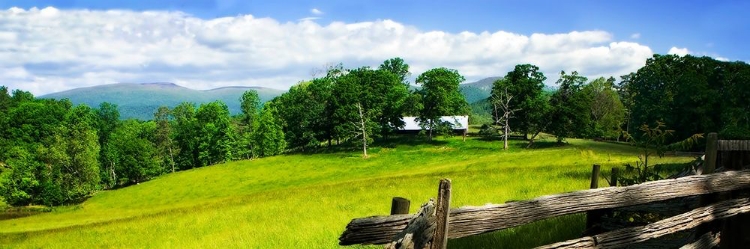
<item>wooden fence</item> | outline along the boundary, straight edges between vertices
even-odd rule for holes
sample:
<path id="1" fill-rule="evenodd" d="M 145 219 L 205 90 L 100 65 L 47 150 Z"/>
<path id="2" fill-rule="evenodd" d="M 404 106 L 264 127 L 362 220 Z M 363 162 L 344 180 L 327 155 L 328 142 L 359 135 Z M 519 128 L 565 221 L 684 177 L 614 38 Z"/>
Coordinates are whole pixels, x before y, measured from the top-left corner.
<path id="1" fill-rule="evenodd" d="M 708 136 L 704 174 L 650 182 L 630 186 L 599 188 L 541 197 L 523 201 L 450 209 L 451 183 L 447 178 L 440 181 L 437 201 L 431 200 L 422 206 L 416 214 L 399 214 L 393 209 L 408 210 L 408 202 L 393 200 L 392 215 L 358 218 L 351 221 L 339 239 L 339 245 L 370 244 L 384 244 L 386 248 L 445 248 L 449 239 L 459 238 L 491 232 L 518 226 L 543 219 L 584 212 L 588 213 L 587 226 L 592 226 L 602 212 L 616 208 L 633 208 L 679 198 L 700 196 L 700 207 L 686 206 L 694 209 L 642 226 L 625 228 L 540 247 L 545 248 L 616 248 L 643 242 L 678 232 L 698 228 L 697 240 L 685 248 L 709 248 L 719 242 L 717 230 L 721 230 L 721 242 L 730 241 L 726 248 L 737 248 L 749 236 L 733 230 L 740 230 L 744 220 L 734 222 L 734 229 L 731 220 L 750 212 L 750 198 L 737 191 L 750 188 L 750 170 L 727 171 L 710 174 L 716 166 L 717 151 L 721 142 L 715 138 L 717 134 L 713 133 Z M 598 166 L 594 166 L 592 187 L 598 186 Z M 718 220 L 727 220 L 726 224 L 717 225 Z"/>

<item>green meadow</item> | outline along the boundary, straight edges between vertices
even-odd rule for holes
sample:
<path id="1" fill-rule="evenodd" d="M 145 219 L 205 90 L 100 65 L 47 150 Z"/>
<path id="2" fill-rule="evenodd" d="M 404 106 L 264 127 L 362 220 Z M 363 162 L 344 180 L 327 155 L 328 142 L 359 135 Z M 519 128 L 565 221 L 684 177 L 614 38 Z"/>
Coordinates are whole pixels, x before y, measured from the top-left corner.
<path id="1" fill-rule="evenodd" d="M 239 161 L 169 174 L 147 182 L 115 190 L 97 192 L 93 197 L 78 205 L 54 208 L 49 212 L 21 218 L 0 220 L 0 247 L 9 248 L 338 248 L 338 237 L 352 218 L 389 214 L 391 197 L 400 196 L 412 200 L 411 213 L 416 212 L 420 205 L 436 195 L 439 178 L 450 178 L 453 183 L 452 207 L 473 206 L 525 199 L 588 188 L 591 164 L 600 164 L 605 178 L 610 168 L 637 161 L 638 150 L 628 145 L 570 139 L 568 145 L 556 146 L 552 139 L 540 141 L 536 149 L 524 149 L 526 142 L 512 140 L 510 151 L 500 150 L 501 142 L 469 138 L 465 142 L 459 137 L 437 138 L 429 143 L 417 138 L 373 146 L 369 151 L 370 157 L 364 160 L 359 150 L 353 149 L 310 154 L 292 154 L 253 160 Z M 449 248 L 520 248 L 537 246 L 580 236 L 585 222 L 585 215 L 572 215 L 542 221 L 493 233 L 449 241 Z M 690 157 L 650 158 L 651 163 L 681 163 L 691 161 Z M 602 179 L 599 184 L 603 187 L 608 183 Z"/>

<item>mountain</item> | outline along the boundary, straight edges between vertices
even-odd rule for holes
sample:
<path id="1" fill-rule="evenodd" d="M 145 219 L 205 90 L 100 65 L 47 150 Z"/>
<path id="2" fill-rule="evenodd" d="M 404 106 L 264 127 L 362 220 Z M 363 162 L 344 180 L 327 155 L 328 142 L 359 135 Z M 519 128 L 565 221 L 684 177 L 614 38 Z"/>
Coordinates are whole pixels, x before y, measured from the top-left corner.
<path id="1" fill-rule="evenodd" d="M 159 106 L 167 106 L 172 108 L 183 102 L 191 102 L 197 105 L 217 100 L 224 102 L 229 108 L 231 114 L 241 114 L 240 103 L 240 97 L 246 90 L 256 90 L 259 95 L 261 102 L 266 102 L 286 91 L 261 87 L 249 87 L 239 86 L 225 87 L 208 90 L 196 90 L 169 83 L 157 82 L 159 83 L 122 83 L 80 88 L 39 96 L 43 98 L 62 99 L 67 98 L 74 104 L 85 104 L 96 109 L 103 101 L 118 105 L 122 119 L 133 118 L 144 120 L 149 120 L 153 118 L 153 114 Z"/>
<path id="2" fill-rule="evenodd" d="M 465 97 L 468 103 L 474 103 L 487 98 L 490 96 L 491 90 L 494 82 L 503 77 L 490 77 L 483 79 L 476 82 L 461 84 L 459 87 L 461 92 Z"/>

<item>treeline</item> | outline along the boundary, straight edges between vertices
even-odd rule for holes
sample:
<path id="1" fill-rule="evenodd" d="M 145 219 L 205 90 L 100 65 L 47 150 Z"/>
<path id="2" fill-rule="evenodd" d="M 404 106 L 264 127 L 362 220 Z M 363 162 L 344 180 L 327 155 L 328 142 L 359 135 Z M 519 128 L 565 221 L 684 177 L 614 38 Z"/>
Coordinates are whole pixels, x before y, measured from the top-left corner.
<path id="1" fill-rule="evenodd" d="M 117 106 L 105 102 L 95 109 L 84 105 L 74 106 L 67 100 L 39 99 L 27 92 L 0 87 L 0 170 L 0 194 L 7 203 L 14 205 L 40 204 L 57 205 L 79 201 L 96 191 L 139 183 L 166 173 L 232 161 L 269 156 L 291 151 L 310 151 L 335 144 L 360 147 L 366 158 L 368 146 L 375 140 L 387 139 L 403 126 L 403 116 L 415 116 L 427 137 L 452 130 L 451 123 L 432 122 L 442 116 L 463 115 L 482 110 L 491 114 L 490 123 L 483 127 L 482 134 L 494 136 L 513 133 L 522 134 L 533 142 L 540 132 L 554 134 L 560 143 L 567 137 L 619 139 L 638 132 L 642 125 L 655 125 L 658 121 L 676 132 L 672 140 L 683 139 L 693 134 L 716 131 L 724 138 L 750 139 L 750 66 L 742 62 L 722 62 L 706 57 L 655 55 L 638 71 L 621 77 L 620 83 L 612 77 L 590 80 L 576 72 L 561 72 L 556 91 L 544 91 L 546 77 L 537 66 L 526 64 L 518 65 L 493 84 L 490 98 L 470 108 L 458 87 L 464 79 L 455 69 L 433 68 L 416 77 L 418 87 L 410 90 L 409 65 L 399 58 L 388 59 L 376 68 L 363 67 L 347 69 L 340 65 L 328 68 L 323 75 L 296 85 L 280 96 L 262 105 L 256 91 L 245 92 L 240 99 L 242 114 L 231 117 L 227 105 L 219 101 L 199 105 L 183 103 L 173 108 L 159 107 L 151 121 L 121 120 Z"/>
<path id="2" fill-rule="evenodd" d="M 567 137 L 618 139 L 625 139 L 629 137 L 639 137 L 643 126 L 655 127 L 661 125 L 673 131 L 672 137 L 667 138 L 666 143 L 675 142 L 690 137 L 695 134 L 718 131 L 721 137 L 728 139 L 750 139 L 750 66 L 743 62 L 725 62 L 706 57 L 667 55 L 653 55 L 639 71 L 622 76 L 619 83 L 613 78 L 598 78 L 590 81 L 576 72 L 561 72 L 556 91 L 549 93 L 542 91 L 546 78 L 537 66 L 526 64 L 517 66 L 503 78 L 496 81 L 493 85 L 491 97 L 480 106 L 492 114 L 492 123 L 501 127 L 499 133 L 505 133 L 504 129 L 529 136 L 532 142 L 535 136 L 541 132 L 554 134 L 560 143 Z M 498 133 L 492 126 L 485 126 L 484 133 L 490 135 Z"/>
<path id="3" fill-rule="evenodd" d="M 468 104 L 459 90 L 459 84 L 465 79 L 456 70 L 444 68 L 431 69 L 418 76 L 415 82 L 421 87 L 410 91 L 407 79 L 409 75 L 409 66 L 400 58 L 385 60 L 377 69 L 366 67 L 346 69 L 339 65 L 328 69 L 325 75 L 294 86 L 286 93 L 268 103 L 277 110 L 277 115 L 290 148 L 297 150 L 306 150 L 328 144 L 347 142 L 359 143 L 366 157 L 366 146 L 375 139 L 386 139 L 404 124 L 402 117 L 415 115 L 430 139 L 433 134 L 445 129 L 447 124 L 432 121 L 446 115 L 467 115 L 469 111 Z"/>
<path id="4" fill-rule="evenodd" d="M 309 150 L 328 145 L 345 143 L 361 147 L 366 158 L 368 145 L 375 139 L 386 138 L 404 125 L 402 118 L 406 114 L 418 116 L 423 127 L 438 130 L 447 124 L 430 122 L 444 115 L 465 115 L 468 111 L 468 105 L 458 90 L 459 83 L 465 79 L 455 70 L 438 68 L 427 71 L 417 78 L 416 83 L 423 86 L 418 90 L 410 91 L 407 80 L 409 67 L 400 57 L 386 61 L 376 69 L 366 67 L 346 69 L 341 66 L 328 68 L 325 75 L 296 85 L 286 93 L 262 105 L 257 92 L 251 90 L 244 93 L 240 99 L 242 115 L 231 116 L 226 104 L 220 101 L 203 104 L 182 103 L 173 108 L 159 107 L 151 121 L 121 120 L 117 106 L 106 102 L 94 109 L 84 105 L 73 106 L 69 100 L 38 99 L 28 92 L 16 90 L 9 94 L 7 87 L 0 88 L 0 128 L 4 131 L 0 136 L 0 194 L 6 202 L 12 205 L 42 204 L 53 206 L 80 201 L 96 191 L 139 183 L 167 173 L 231 161 L 276 155 L 291 150 Z"/>
<path id="5" fill-rule="evenodd" d="M 160 107 L 151 121 L 142 121 L 133 119 L 121 120 L 116 106 L 106 102 L 94 109 L 84 105 L 73 106 L 69 100 L 39 99 L 27 92 L 16 90 L 9 94 L 7 87 L 0 87 L 0 127 L 4 132 L 0 134 L 0 193 L 6 202 L 13 205 L 41 204 L 48 205 L 57 205 L 79 201 L 98 190 L 139 183 L 165 173 L 242 159 L 279 154 L 285 149 L 284 137 L 279 128 L 274 129 L 273 109 L 261 107 L 255 91 L 246 92 L 241 99 L 244 109 L 242 115 L 231 117 L 226 105 L 219 101 L 203 104 L 197 107 L 191 103 L 183 103 L 172 109 Z"/>

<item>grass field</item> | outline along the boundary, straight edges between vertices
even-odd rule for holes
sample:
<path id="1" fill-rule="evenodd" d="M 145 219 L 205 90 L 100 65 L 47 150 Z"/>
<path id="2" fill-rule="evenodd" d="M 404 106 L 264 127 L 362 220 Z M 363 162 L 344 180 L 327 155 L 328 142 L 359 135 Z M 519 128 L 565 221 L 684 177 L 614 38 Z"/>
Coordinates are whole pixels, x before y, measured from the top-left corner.
<path id="1" fill-rule="evenodd" d="M 339 236 L 351 218 L 388 214 L 392 197 L 399 196 L 412 200 L 411 213 L 436 194 L 439 178 L 450 178 L 453 182 L 452 206 L 480 205 L 533 198 L 539 196 L 588 188 L 591 164 L 601 164 L 605 173 L 609 168 L 635 162 L 637 152 L 630 146 L 573 139 L 567 146 L 553 146 L 551 142 L 539 142 L 541 149 L 522 149 L 524 142 L 512 142 L 510 151 L 500 151 L 500 142 L 455 138 L 439 138 L 431 143 L 402 143 L 371 148 L 369 159 L 362 159 L 359 150 L 313 154 L 287 155 L 248 161 L 240 161 L 170 174 L 148 182 L 116 190 L 100 192 L 80 205 L 55 208 L 52 212 L 21 218 L 0 221 L 0 247 L 12 248 L 336 248 Z M 584 215 L 573 215 L 543 221 L 508 230 L 450 241 L 449 248 L 520 248 L 536 246 L 580 236 L 584 221 Z M 668 157 L 651 159 L 651 163 L 686 162 L 693 158 Z"/>

